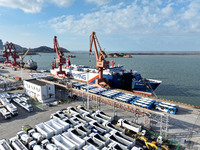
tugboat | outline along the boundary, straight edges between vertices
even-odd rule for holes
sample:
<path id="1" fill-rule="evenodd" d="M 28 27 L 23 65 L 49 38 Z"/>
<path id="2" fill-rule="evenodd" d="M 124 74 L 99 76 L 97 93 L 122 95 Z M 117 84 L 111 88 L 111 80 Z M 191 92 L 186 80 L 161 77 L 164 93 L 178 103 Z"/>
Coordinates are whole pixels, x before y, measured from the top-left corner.
<path id="1" fill-rule="evenodd" d="M 38 66 L 37 67 L 37 62 L 36 62 L 31 59 L 30 59 L 24 64 L 24 68 L 32 70 L 36 70 Z"/>

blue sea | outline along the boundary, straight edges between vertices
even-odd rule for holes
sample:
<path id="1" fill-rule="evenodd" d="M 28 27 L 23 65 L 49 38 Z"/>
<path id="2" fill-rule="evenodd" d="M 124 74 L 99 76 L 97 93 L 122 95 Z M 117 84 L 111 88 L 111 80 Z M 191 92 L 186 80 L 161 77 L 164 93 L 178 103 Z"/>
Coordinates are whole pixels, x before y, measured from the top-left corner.
<path id="1" fill-rule="evenodd" d="M 131 58 L 107 58 L 108 61 L 114 60 L 116 65 L 123 65 L 125 69 L 131 69 L 137 71 L 141 74 L 143 78 L 157 79 L 162 81 L 161 85 L 156 89 L 156 95 L 160 98 L 186 103 L 198 106 L 200 106 L 200 56 L 186 55 L 178 55 L 180 56 L 174 55 L 136 55 Z M 43 53 L 40 55 L 33 55 L 32 58 L 33 60 L 37 61 L 39 69 L 50 69 L 51 67 L 52 61 L 55 61 L 56 53 Z M 73 54 L 77 58 L 71 58 L 70 60 L 72 64 L 92 66 L 94 67 L 96 62 L 95 55 L 90 56 L 87 54 L 82 54 Z M 30 56 L 26 56 L 25 61 L 30 58 Z M 65 54 L 66 57 L 69 54 Z"/>

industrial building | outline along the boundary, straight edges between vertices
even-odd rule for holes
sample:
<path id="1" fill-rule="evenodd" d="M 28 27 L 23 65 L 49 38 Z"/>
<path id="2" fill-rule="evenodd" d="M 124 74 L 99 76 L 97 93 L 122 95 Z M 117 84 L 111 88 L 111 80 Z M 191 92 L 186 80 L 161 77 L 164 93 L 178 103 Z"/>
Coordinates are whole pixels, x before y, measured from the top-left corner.
<path id="1" fill-rule="evenodd" d="M 25 94 L 35 99 L 37 99 L 40 103 L 44 103 L 54 101 L 55 99 L 55 86 L 54 84 L 50 84 L 45 82 L 34 79 L 30 79 L 28 80 L 24 80 L 24 86 Z"/>

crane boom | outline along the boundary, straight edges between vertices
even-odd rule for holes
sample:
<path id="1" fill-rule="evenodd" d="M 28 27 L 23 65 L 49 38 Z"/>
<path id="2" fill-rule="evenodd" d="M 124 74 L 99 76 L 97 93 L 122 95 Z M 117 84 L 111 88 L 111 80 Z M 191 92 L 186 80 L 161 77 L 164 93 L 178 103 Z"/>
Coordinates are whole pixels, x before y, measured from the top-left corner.
<path id="1" fill-rule="evenodd" d="M 54 43 L 54 53 L 56 51 L 57 56 L 56 61 L 57 62 L 59 67 L 59 71 L 56 73 L 58 77 L 60 73 L 62 75 L 65 77 L 66 75 L 65 71 L 62 70 L 62 65 L 65 64 L 66 64 L 66 59 L 64 58 L 64 54 L 60 49 L 57 39 L 56 35 L 55 37 L 54 35 L 54 41 L 53 39 Z"/>
<path id="2" fill-rule="evenodd" d="M 105 52 L 103 51 L 102 50 L 96 35 L 94 31 L 90 36 L 90 47 L 89 51 L 91 54 L 92 50 L 92 46 L 94 45 L 94 47 L 96 58 L 96 67 L 98 67 L 99 74 L 99 78 L 100 79 L 96 80 L 96 84 L 105 84 L 103 85 L 107 84 L 103 81 L 103 71 L 104 69 L 108 69 L 109 67 L 109 61 L 106 61 L 105 59 L 107 56 Z M 98 53 L 97 45 L 98 43 L 99 51 Z"/>

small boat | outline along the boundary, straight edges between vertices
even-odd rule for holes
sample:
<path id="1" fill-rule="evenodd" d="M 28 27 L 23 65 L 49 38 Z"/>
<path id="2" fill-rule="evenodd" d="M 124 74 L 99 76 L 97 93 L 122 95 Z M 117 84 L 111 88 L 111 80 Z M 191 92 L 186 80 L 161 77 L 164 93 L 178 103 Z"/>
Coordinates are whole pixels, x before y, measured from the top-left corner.
<path id="1" fill-rule="evenodd" d="M 36 62 L 31 59 L 30 59 L 24 64 L 24 68 L 32 70 L 36 70 L 38 66 L 37 67 L 37 62 Z"/>

